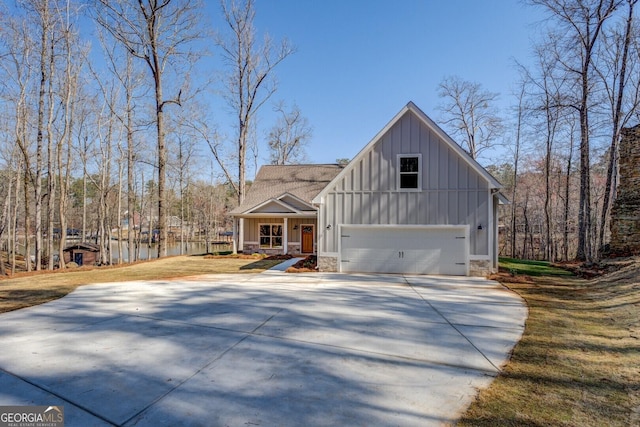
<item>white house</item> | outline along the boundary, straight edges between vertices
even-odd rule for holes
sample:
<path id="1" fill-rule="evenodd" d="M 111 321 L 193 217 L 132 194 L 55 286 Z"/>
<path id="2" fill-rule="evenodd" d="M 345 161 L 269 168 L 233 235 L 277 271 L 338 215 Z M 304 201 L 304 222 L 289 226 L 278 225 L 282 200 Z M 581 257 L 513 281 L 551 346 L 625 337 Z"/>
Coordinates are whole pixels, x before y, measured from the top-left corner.
<path id="1" fill-rule="evenodd" d="M 501 184 L 473 159 L 413 103 L 409 102 L 346 166 L 328 165 L 264 166 L 259 172 L 243 204 L 231 212 L 239 228 L 238 249 L 249 252 L 317 254 L 320 271 L 465 275 L 482 275 L 497 269 L 498 251 L 498 204 L 506 201 L 500 193 Z"/>

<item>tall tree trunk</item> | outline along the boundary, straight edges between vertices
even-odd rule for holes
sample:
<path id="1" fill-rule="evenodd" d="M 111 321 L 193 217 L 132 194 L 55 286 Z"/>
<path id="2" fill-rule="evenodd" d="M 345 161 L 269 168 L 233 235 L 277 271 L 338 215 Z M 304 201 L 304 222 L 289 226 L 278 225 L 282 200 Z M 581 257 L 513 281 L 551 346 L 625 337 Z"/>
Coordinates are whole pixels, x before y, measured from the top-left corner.
<path id="1" fill-rule="evenodd" d="M 19 172 L 21 167 L 23 167 L 21 161 L 16 169 L 15 196 L 15 200 L 13 208 L 12 219 L 11 218 L 12 229 L 10 233 L 12 240 L 11 249 L 11 275 L 15 274 L 16 268 L 16 257 L 18 249 L 18 238 L 17 234 L 18 226 L 18 219 L 19 217 L 18 212 L 19 208 L 20 186 Z M 25 217 L 27 216 L 25 212 Z"/>
<path id="2" fill-rule="evenodd" d="M 135 202 L 136 200 L 134 174 L 134 153 L 133 130 L 133 118 L 132 95 L 130 86 L 128 83 L 125 88 L 126 98 L 126 115 L 127 155 L 127 199 L 128 221 L 128 227 L 127 234 L 129 263 L 133 262 L 137 260 L 136 251 L 135 237 L 134 233 L 135 229 L 135 211 L 136 207 Z M 131 72 L 132 60 L 131 55 L 127 54 L 127 82 L 131 82 Z"/>
<path id="3" fill-rule="evenodd" d="M 34 222 L 35 232 L 35 256 L 36 270 L 40 270 L 42 265 L 42 250 L 43 236 L 42 229 L 43 203 L 42 190 L 43 148 L 44 117 L 45 109 L 45 100 L 47 77 L 47 50 L 49 43 L 48 32 L 49 34 L 49 4 L 48 0 L 44 0 L 40 6 L 42 30 L 40 52 L 40 75 L 37 118 L 36 158 L 34 190 L 35 214 Z"/>
<path id="4" fill-rule="evenodd" d="M 601 249 L 604 245 L 604 236 L 611 206 L 611 200 L 616 191 L 615 178 L 617 176 L 618 146 L 618 141 L 620 137 L 620 126 L 622 114 L 622 104 L 625 92 L 626 72 L 629 48 L 631 43 L 633 23 L 633 13 L 635 4 L 638 0 L 628 0 L 629 7 L 625 30 L 622 58 L 620 64 L 620 69 L 618 87 L 613 114 L 613 131 L 610 146 L 603 205 L 600 218 L 599 241 L 600 247 L 598 251 L 598 257 L 602 255 Z"/>
<path id="5" fill-rule="evenodd" d="M 123 172 L 122 157 L 119 158 L 118 165 L 118 180 L 117 203 L 117 238 L 118 260 L 118 264 L 123 264 L 123 246 L 122 242 L 123 238 L 122 231 L 122 194 Z"/>
<path id="6" fill-rule="evenodd" d="M 568 262 L 569 256 L 569 224 L 570 202 L 570 181 L 572 166 L 572 160 L 574 143 L 573 138 L 573 131 L 571 134 L 569 152 L 567 162 L 564 198 L 563 221 L 563 260 Z"/>
<path id="7" fill-rule="evenodd" d="M 587 103 L 588 101 L 588 78 L 583 80 L 583 106 L 580 110 L 580 130 L 581 134 L 580 145 L 580 179 L 578 229 L 578 244 L 576 258 L 583 261 L 591 261 L 590 233 L 591 229 L 591 189 L 590 166 L 589 120 Z"/>
<path id="8" fill-rule="evenodd" d="M 167 255 L 166 243 L 168 234 L 167 229 L 167 208 L 165 202 L 165 188 L 167 153 L 165 144 L 163 106 L 162 96 L 162 86 L 160 78 L 156 77 L 156 99 L 157 113 L 156 117 L 158 148 L 158 187 L 157 191 L 158 211 L 158 228 L 159 232 L 157 246 L 157 256 L 160 258 Z"/>
<path id="9" fill-rule="evenodd" d="M 60 236 L 58 248 L 59 260 L 59 269 L 65 269 L 65 263 L 63 255 L 66 244 L 67 214 L 68 202 L 68 192 L 70 181 L 72 154 L 72 136 L 74 124 L 76 86 L 76 77 L 73 73 L 73 40 L 69 22 L 65 22 L 65 29 L 64 37 L 65 45 L 65 78 L 64 109 L 65 113 L 63 134 L 61 135 L 57 149 L 57 160 L 59 196 L 59 214 L 61 235 Z"/>
<path id="10" fill-rule="evenodd" d="M 10 205 L 12 194 L 12 185 L 13 177 L 10 171 L 7 172 L 11 174 L 9 177 L 9 181 L 7 187 L 7 194 L 4 201 L 2 211 L 0 215 L 0 275 L 6 275 L 5 267 L 4 258 L 1 253 L 5 245 L 3 245 L 4 237 L 10 229 L 9 225 L 10 221 L 9 217 L 10 215 Z M 6 245 L 7 253 L 9 250 L 9 240 L 7 237 Z"/>
<path id="11" fill-rule="evenodd" d="M 25 259 L 25 265 L 26 271 L 32 271 L 31 251 L 32 247 L 31 242 L 31 234 L 32 230 L 31 223 L 31 214 L 29 193 L 31 193 L 29 186 L 30 176 L 29 172 L 25 164 L 25 170 L 23 184 L 24 210 L 24 219 L 25 241 L 25 251 L 24 255 Z"/>
<path id="12" fill-rule="evenodd" d="M 516 206 L 518 183 L 518 173 L 519 159 L 521 140 L 522 119 L 523 111 L 523 105 L 522 105 L 525 92 L 525 85 L 522 84 L 519 96 L 517 125 L 516 132 L 516 144 L 514 156 L 514 163 L 513 186 L 511 206 L 511 248 L 510 252 L 512 258 L 516 258 L 517 225 L 516 224 Z"/>
<path id="13" fill-rule="evenodd" d="M 49 59 L 48 98 L 47 106 L 48 114 L 46 126 L 47 138 L 47 209 L 46 252 L 48 260 L 47 267 L 51 271 L 54 267 L 54 262 L 53 255 L 54 247 L 53 236 L 55 214 L 56 188 L 55 158 L 56 158 L 53 132 L 54 110 L 54 90 L 53 83 L 55 56 L 54 45 L 52 41 L 51 46 L 51 51 Z"/>
<path id="14" fill-rule="evenodd" d="M 83 166 L 82 189 L 82 232 L 81 241 L 84 242 L 86 241 L 87 231 L 87 174 L 87 165 L 86 167 L 87 159 L 86 157 L 87 153 L 87 141 L 88 137 L 86 135 L 84 141 L 83 155 Z"/>

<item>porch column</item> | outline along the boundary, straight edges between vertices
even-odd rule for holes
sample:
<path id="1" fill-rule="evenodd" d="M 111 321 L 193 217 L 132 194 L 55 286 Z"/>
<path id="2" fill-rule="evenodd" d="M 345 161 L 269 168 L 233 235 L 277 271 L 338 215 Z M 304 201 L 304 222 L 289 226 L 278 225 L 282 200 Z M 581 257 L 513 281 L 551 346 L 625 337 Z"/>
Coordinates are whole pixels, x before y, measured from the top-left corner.
<path id="1" fill-rule="evenodd" d="M 238 244 L 238 229 L 237 225 L 238 219 L 234 217 L 232 223 L 233 225 L 232 230 L 233 234 L 232 238 L 233 248 L 232 247 L 233 254 L 237 254 Z"/>
<path id="2" fill-rule="evenodd" d="M 288 219 L 286 216 L 284 219 L 284 223 L 283 228 L 284 226 L 283 235 L 283 254 L 287 255 L 288 251 Z"/>
<path id="3" fill-rule="evenodd" d="M 240 217 L 238 221 L 238 251 L 243 252 L 244 252 L 244 218 Z"/>

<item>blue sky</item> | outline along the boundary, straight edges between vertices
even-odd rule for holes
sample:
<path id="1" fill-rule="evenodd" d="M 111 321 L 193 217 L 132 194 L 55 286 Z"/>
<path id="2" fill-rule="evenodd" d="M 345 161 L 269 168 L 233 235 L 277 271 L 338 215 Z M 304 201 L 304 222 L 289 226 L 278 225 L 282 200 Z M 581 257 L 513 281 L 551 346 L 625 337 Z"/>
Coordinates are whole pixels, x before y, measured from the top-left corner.
<path id="1" fill-rule="evenodd" d="M 313 126 L 313 137 L 306 149 L 310 163 L 332 163 L 338 158 L 352 158 L 410 99 L 437 122 L 440 114 L 436 107 L 442 101 L 437 95 L 437 86 L 445 76 L 454 75 L 479 83 L 486 89 L 501 94 L 500 107 L 506 110 L 513 102 L 511 91 L 518 78 L 513 59 L 526 63 L 529 57 L 531 38 L 541 18 L 540 12 L 515 0 L 321 0 L 256 0 L 256 26 L 259 32 L 267 32 L 275 38 L 288 37 L 298 50 L 277 69 L 279 89 L 272 99 L 296 103 Z M 271 106 L 266 104 L 260 120 L 259 137 L 263 137 L 273 122 L 270 112 Z M 261 156 L 266 162 L 267 152 L 263 147 Z M 221 22 L 214 18 L 214 26 Z"/>

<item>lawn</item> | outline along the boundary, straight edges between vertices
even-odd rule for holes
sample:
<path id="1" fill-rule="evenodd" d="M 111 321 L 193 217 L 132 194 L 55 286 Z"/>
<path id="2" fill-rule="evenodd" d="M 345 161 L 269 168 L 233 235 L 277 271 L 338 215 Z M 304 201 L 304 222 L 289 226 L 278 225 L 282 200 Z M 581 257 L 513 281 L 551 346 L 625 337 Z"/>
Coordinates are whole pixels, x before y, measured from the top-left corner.
<path id="1" fill-rule="evenodd" d="M 457 423 L 461 426 L 621 426 L 640 425 L 640 287 L 640 259 L 629 261 L 618 271 L 592 280 L 579 279 L 547 263 L 505 259 L 501 261 L 502 270 L 494 278 L 524 298 L 529 308 L 529 315 L 522 339 L 516 346 L 509 362 L 488 389 L 483 390 Z M 275 260 L 224 258 L 209 259 L 201 256 L 179 256 L 118 267 L 88 269 L 84 268 L 56 273 L 45 272 L 29 273 L 13 278 L 0 280 L 0 313 L 42 303 L 64 296 L 79 286 L 94 283 L 137 280 L 154 280 L 204 274 L 260 272 L 280 262 Z"/>
<path id="2" fill-rule="evenodd" d="M 544 276 L 573 276 L 572 272 L 552 266 L 549 262 L 529 260 L 522 260 L 507 258 L 500 258 L 500 268 L 507 271 L 512 275 Z"/>
<path id="3" fill-rule="evenodd" d="M 621 426 L 640 425 L 640 260 L 632 260 L 616 272 L 591 280 L 582 280 L 558 271 L 547 263 L 524 263 L 513 260 L 505 260 L 504 271 L 494 278 L 522 296 L 528 304 L 529 316 L 522 339 L 515 347 L 510 361 L 489 388 L 481 391 L 478 397 L 459 421 L 459 426 Z"/>
<path id="4" fill-rule="evenodd" d="M 146 261 L 124 266 L 81 268 L 53 272 L 47 271 L 17 274 L 14 278 L 0 278 L 0 313 L 44 303 L 64 296 L 82 285 L 112 282 L 138 280 L 155 280 L 207 274 L 242 273 L 255 273 L 263 271 L 283 261 L 257 258 L 245 258 L 223 257 L 214 259 L 201 256 L 177 256 L 163 258 L 158 260 Z"/>

